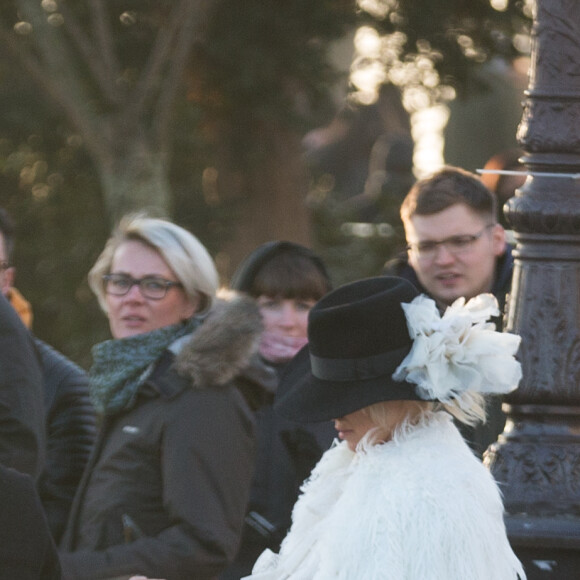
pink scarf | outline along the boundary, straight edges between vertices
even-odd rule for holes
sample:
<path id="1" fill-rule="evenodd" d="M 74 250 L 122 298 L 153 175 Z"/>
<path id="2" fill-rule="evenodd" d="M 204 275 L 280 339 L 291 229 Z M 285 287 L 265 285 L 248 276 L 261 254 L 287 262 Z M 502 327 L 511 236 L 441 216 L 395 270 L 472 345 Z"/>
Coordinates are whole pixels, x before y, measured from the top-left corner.
<path id="1" fill-rule="evenodd" d="M 290 360 L 309 340 L 305 337 L 291 337 L 272 332 L 264 331 L 261 336 L 261 340 L 259 350 L 264 359 L 275 364 L 286 362 Z"/>

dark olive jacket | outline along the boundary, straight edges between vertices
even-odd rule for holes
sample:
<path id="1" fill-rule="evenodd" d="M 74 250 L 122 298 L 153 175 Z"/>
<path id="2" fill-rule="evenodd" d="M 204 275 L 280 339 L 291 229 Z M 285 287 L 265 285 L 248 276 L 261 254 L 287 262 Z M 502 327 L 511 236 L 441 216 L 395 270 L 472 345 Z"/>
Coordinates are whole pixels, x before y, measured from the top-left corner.
<path id="1" fill-rule="evenodd" d="M 168 580 L 203 580 L 215 578 L 236 553 L 246 509 L 254 461 L 254 422 L 250 409 L 235 383 L 256 350 L 261 327 L 260 314 L 252 300 L 236 299 L 229 303 L 220 303 L 193 335 L 179 341 L 182 348 L 172 347 L 158 360 L 152 373 L 142 386 L 133 407 L 104 421 L 74 502 L 62 545 L 61 557 L 64 580 L 94 580 L 108 578 L 124 578 L 136 573 Z"/>

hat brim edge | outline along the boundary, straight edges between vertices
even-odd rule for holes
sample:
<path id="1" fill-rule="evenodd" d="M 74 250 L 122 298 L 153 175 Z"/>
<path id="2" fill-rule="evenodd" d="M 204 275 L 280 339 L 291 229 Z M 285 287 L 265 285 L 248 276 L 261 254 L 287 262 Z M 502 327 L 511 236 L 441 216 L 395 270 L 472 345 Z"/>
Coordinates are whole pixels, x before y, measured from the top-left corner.
<path id="1" fill-rule="evenodd" d="M 342 417 L 361 409 L 382 401 L 401 400 L 424 400 L 417 394 L 416 385 L 412 383 L 395 381 L 389 373 L 376 377 L 344 381 L 335 381 L 321 380 L 312 374 L 308 345 L 305 345 L 290 362 L 282 375 L 279 389 L 274 406 L 276 412 L 287 419 L 301 423 L 320 422 Z M 395 371 L 396 365 L 391 371 Z"/>

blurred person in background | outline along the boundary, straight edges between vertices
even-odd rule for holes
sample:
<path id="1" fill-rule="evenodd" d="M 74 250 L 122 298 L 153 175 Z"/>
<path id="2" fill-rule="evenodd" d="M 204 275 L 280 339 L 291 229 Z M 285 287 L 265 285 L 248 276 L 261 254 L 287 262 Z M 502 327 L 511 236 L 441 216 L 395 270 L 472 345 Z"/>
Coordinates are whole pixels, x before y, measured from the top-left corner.
<path id="1" fill-rule="evenodd" d="M 215 579 L 236 554 L 246 509 L 254 463 L 254 423 L 252 414 L 236 382 L 256 351 L 263 324 L 256 304 L 248 298 L 234 297 L 229 301 L 216 300 L 218 277 L 213 260 L 203 245 L 192 234 L 167 220 L 132 214 L 121 221 L 89 274 L 89 283 L 108 318 L 113 338 L 93 347 L 93 365 L 89 373 L 91 395 L 101 422 L 97 441 L 77 493 L 60 549 L 64 580 L 92 580 L 127 577 L 136 573 L 176 580 Z"/>
<path id="2" fill-rule="evenodd" d="M 340 283 L 375 275 L 388 259 L 405 248 L 405 239 L 399 211 L 401 202 L 416 180 L 413 169 L 414 143 L 411 132 L 410 116 L 404 105 L 400 88 L 392 84 L 381 85 L 377 102 L 371 105 L 346 107 L 328 127 L 314 130 L 304 137 L 305 158 L 310 167 L 312 185 L 307 200 L 311 215 L 314 247 L 333 274 L 333 281 Z"/>
<path id="3" fill-rule="evenodd" d="M 504 228 L 497 221 L 497 201 L 495 195 L 487 189 L 478 176 L 459 168 L 447 166 L 415 184 L 404 199 L 400 211 L 406 235 L 407 251 L 386 264 L 383 273 L 402 277 L 413 283 L 418 290 L 427 294 L 435 300 L 442 310 L 461 297 L 468 300 L 481 293 L 491 292 L 498 301 L 500 312 L 495 322 L 501 327 L 501 318 L 511 286 L 513 263 L 511 248 L 507 242 Z M 489 397 L 487 422 L 474 428 L 462 426 L 462 431 L 478 454 L 482 454 L 504 429 L 505 417 L 501 410 L 501 398 Z"/>
<path id="4" fill-rule="evenodd" d="M 263 364 L 275 372 L 269 395 L 255 405 L 258 431 L 258 451 L 248 513 L 246 519 L 241 547 L 234 564 L 220 576 L 221 580 L 236 580 L 250 573 L 257 556 L 266 548 L 277 550 L 290 525 L 292 508 L 298 496 L 300 486 L 335 437 L 331 423 L 305 426 L 284 419 L 274 412 L 272 404 L 277 393 L 278 379 L 290 360 L 307 341 L 307 321 L 308 313 L 317 300 L 330 290 L 331 284 L 325 265 L 316 254 L 304 246 L 286 241 L 271 241 L 259 247 L 244 260 L 232 278 L 231 287 L 254 298 L 258 304 L 264 324 L 259 351 Z"/>
<path id="5" fill-rule="evenodd" d="M 86 463 L 96 432 L 95 413 L 88 394 L 88 378 L 85 371 L 37 337 L 32 337 L 40 359 L 43 389 L 42 399 L 45 410 L 46 436 L 46 462 L 38 483 L 38 489 L 42 503 L 46 512 L 53 537 L 58 542 L 64 530 L 74 495 Z M 33 315 L 31 305 L 14 286 L 16 270 L 13 261 L 15 240 L 13 223 L 7 212 L 0 207 L 0 289 L 28 328 L 32 327 Z"/>

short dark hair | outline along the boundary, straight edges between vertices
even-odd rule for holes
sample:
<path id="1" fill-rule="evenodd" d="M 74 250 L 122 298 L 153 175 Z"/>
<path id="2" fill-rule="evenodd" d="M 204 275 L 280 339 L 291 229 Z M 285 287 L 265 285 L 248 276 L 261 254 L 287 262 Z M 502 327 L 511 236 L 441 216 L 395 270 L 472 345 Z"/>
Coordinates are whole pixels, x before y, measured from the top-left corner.
<path id="1" fill-rule="evenodd" d="M 11 264 L 14 250 L 15 228 L 14 222 L 8 213 L 4 208 L 0 208 L 0 233 L 3 237 L 6 254 L 6 259 L 10 265 Z"/>
<path id="2" fill-rule="evenodd" d="M 415 183 L 403 201 L 400 211 L 401 218 L 404 222 L 410 219 L 415 215 L 431 215 L 442 211 L 456 204 L 463 204 L 482 216 L 489 217 L 495 221 L 497 217 L 497 200 L 495 195 L 485 186 L 477 175 L 457 167 L 446 166 L 429 177 Z"/>
<path id="3" fill-rule="evenodd" d="M 315 261 L 305 254 L 290 250 L 284 250 L 279 252 L 264 264 L 259 270 L 254 278 L 250 294 L 256 297 L 263 295 L 288 299 L 311 299 L 318 300 L 330 290 L 330 282 L 326 275 Z"/>

